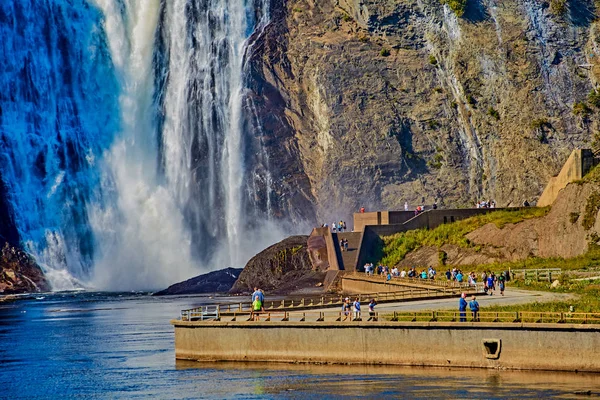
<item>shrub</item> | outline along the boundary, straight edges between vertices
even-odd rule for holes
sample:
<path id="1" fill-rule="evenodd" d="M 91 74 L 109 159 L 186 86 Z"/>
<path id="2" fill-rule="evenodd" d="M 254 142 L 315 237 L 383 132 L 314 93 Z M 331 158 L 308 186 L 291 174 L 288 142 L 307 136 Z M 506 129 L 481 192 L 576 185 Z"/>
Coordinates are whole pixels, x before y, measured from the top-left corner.
<path id="1" fill-rule="evenodd" d="M 578 221 L 580 214 L 576 212 L 571 212 L 569 215 L 569 219 L 572 224 L 574 224 Z"/>
<path id="2" fill-rule="evenodd" d="M 390 50 L 386 48 L 382 48 L 380 52 L 380 55 L 384 57 L 387 57 L 391 55 Z"/>
<path id="3" fill-rule="evenodd" d="M 546 128 L 551 128 L 552 126 L 550 122 L 545 118 L 538 118 L 540 119 L 535 119 L 530 123 L 530 127 L 534 130 L 536 130 Z"/>
<path id="4" fill-rule="evenodd" d="M 497 120 L 501 119 L 500 118 L 500 116 L 499 112 L 492 107 L 490 106 L 488 109 L 488 114 Z"/>
<path id="5" fill-rule="evenodd" d="M 466 98 L 468 104 L 472 106 L 474 106 L 476 105 L 476 101 L 473 95 L 469 94 L 468 94 Z"/>
<path id="6" fill-rule="evenodd" d="M 595 224 L 597 215 L 600 210 L 600 192 L 593 192 L 587 200 L 584 217 L 583 216 L 582 225 L 585 230 L 590 230 Z"/>
<path id="7" fill-rule="evenodd" d="M 344 14 L 342 18 L 343 21 L 345 22 L 349 22 L 353 20 L 352 17 L 347 14 Z"/>
<path id="8" fill-rule="evenodd" d="M 459 17 L 463 16 L 465 12 L 467 3 L 467 0 L 441 0 L 443 4 L 447 4 L 452 11 Z"/>
<path id="9" fill-rule="evenodd" d="M 430 55 L 429 58 L 429 63 L 434 66 L 438 64 L 438 62 L 435 56 L 434 55 Z"/>
<path id="10" fill-rule="evenodd" d="M 439 266 L 445 266 L 447 261 L 447 253 L 444 251 L 440 250 L 438 253 L 438 256 Z"/>
<path id="11" fill-rule="evenodd" d="M 588 96 L 588 100 L 591 105 L 597 108 L 600 108 L 600 92 L 594 89 L 592 89 Z"/>
<path id="12" fill-rule="evenodd" d="M 586 103 L 582 102 L 579 102 L 574 104 L 573 109 L 573 113 L 578 116 L 580 116 L 583 118 L 585 118 L 590 115 L 592 111 Z"/>
<path id="13" fill-rule="evenodd" d="M 569 0 L 551 0 L 550 3 L 550 10 L 554 15 L 558 16 L 562 16 L 566 14 L 567 10 L 567 1 Z"/>

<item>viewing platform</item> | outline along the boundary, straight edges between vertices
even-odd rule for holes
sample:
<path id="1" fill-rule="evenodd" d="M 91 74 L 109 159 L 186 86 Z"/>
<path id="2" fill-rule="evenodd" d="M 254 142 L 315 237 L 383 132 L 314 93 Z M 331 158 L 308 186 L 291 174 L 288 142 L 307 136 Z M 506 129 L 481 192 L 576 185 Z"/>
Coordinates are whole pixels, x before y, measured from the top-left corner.
<path id="1" fill-rule="evenodd" d="M 467 311 L 467 322 L 460 322 L 460 313 L 456 311 L 407 312 L 386 314 L 362 312 L 360 317 L 347 316 L 341 312 L 311 312 L 267 311 L 259 315 L 257 320 L 248 316 L 214 314 L 214 318 L 201 321 L 171 320 L 175 330 L 175 350 L 177 359 L 203 361 L 236 361 L 347 364 L 385 364 L 392 365 L 510 369 L 600 372 L 600 360 L 597 356 L 597 349 L 600 344 L 600 314 L 570 313 L 498 312 L 482 312 L 476 321 Z"/>

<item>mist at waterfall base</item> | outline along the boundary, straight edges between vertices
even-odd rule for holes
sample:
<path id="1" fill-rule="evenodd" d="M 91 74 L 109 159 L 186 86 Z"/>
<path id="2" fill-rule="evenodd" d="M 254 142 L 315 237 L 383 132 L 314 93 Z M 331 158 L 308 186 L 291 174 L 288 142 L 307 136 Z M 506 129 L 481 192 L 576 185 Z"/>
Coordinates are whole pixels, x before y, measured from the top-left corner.
<path id="1" fill-rule="evenodd" d="M 262 132 L 254 108 L 246 94 L 247 69 L 246 54 L 269 21 L 268 0 L 163 1 L 159 0 L 7 0 L 0 3 L 0 27 L 4 41 L 0 49 L 7 59 L 0 77 L 0 153 L 0 171 L 21 239 L 43 267 L 55 290 L 83 287 L 111 290 L 158 289 L 210 270 L 242 266 L 250 257 L 295 229 L 271 218 L 272 180 L 269 171 L 269 156 L 260 145 Z"/>

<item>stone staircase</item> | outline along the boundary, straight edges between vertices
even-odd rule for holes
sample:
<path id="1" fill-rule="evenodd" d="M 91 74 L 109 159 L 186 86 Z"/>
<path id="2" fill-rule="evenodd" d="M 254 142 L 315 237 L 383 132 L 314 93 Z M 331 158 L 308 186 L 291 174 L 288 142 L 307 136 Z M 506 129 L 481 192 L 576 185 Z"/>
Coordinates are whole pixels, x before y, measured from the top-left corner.
<path id="1" fill-rule="evenodd" d="M 341 251 L 341 248 L 340 248 L 343 265 L 345 270 L 352 271 L 355 269 L 357 257 L 360 245 L 361 236 L 361 232 L 343 232 L 341 233 L 337 233 L 337 244 L 339 247 L 339 242 L 344 238 L 348 240 L 348 251 Z"/>

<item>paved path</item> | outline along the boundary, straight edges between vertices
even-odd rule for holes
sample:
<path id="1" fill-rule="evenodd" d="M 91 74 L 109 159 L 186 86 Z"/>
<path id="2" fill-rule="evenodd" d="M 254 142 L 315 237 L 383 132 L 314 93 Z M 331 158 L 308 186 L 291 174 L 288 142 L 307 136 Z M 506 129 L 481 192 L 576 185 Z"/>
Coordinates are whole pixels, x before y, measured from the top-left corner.
<path id="1" fill-rule="evenodd" d="M 500 296 L 499 292 L 491 296 L 481 294 L 477 296 L 482 312 L 486 306 L 495 305 L 511 305 L 538 302 L 546 302 L 560 300 L 566 300 L 576 297 L 570 294 L 535 291 L 516 289 L 510 289 L 505 292 L 505 296 Z M 458 301 L 458 297 L 455 299 L 442 299 L 380 304 L 376 307 L 378 312 L 391 311 L 408 311 L 431 310 L 453 309 L 457 308 Z"/>
<path id="2" fill-rule="evenodd" d="M 511 288 L 505 292 L 505 296 L 500 296 L 499 291 L 492 296 L 480 294 L 476 297 L 483 312 L 486 306 L 497 305 L 508 305 L 523 304 L 537 302 L 545 302 L 565 300 L 576 298 L 573 294 L 556 293 L 539 291 L 534 291 Z M 458 296 L 456 298 L 446 299 L 421 300 L 404 302 L 386 303 L 379 304 L 376 309 L 379 312 L 406 311 L 435 310 L 452 310 L 457 308 L 458 304 Z M 332 307 L 323 309 L 315 309 L 310 311 L 332 311 Z M 366 311 L 368 301 L 363 301 L 362 306 Z M 470 302 L 470 296 L 466 299 Z"/>

